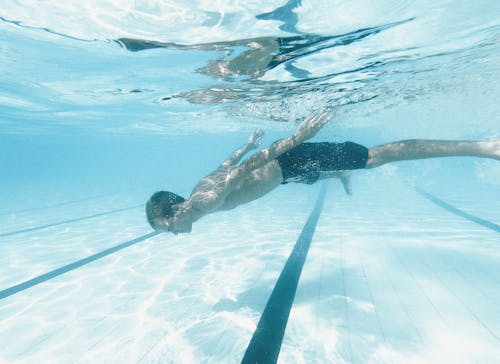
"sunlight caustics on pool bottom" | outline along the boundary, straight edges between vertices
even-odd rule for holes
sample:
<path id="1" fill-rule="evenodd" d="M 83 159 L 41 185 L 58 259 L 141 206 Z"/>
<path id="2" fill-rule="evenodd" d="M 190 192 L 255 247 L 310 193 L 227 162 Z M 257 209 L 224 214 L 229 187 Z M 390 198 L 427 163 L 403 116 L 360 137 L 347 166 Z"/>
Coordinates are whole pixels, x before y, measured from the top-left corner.
<path id="1" fill-rule="evenodd" d="M 13 235 L 45 229 L 51 227 L 62 225 L 70 223 L 94 218 L 110 214 L 129 210 L 145 206 L 142 204 L 138 205 L 127 207 L 111 211 L 95 214 L 67 220 L 61 221 L 56 222 L 40 226 L 29 228 L 8 232 L 0 233 L 0 237 L 3 237 Z"/>
<path id="2" fill-rule="evenodd" d="M 319 267 L 323 266 L 325 264 L 318 261 L 318 256 L 316 253 L 315 256 L 313 254 L 313 259 L 308 262 L 305 266 L 305 271 L 306 275 L 304 280 L 299 284 L 298 289 L 299 290 L 298 294 L 298 298 L 294 310 L 292 307 L 292 318 L 290 321 L 291 326 L 288 330 L 288 340 L 285 335 L 284 349 L 283 355 L 284 360 L 288 360 L 285 358 L 290 358 L 290 345 L 287 341 L 292 337 L 294 337 L 295 333 L 294 330 L 295 330 L 294 326 L 298 324 L 302 325 L 305 323 L 297 315 L 298 312 L 303 309 L 304 302 L 303 301 L 304 297 L 303 292 L 301 295 L 301 285 L 303 285 L 302 290 L 309 285 L 309 281 L 311 278 L 310 274 L 307 274 L 308 269 L 312 269 L 315 270 Z M 329 256 L 331 257 L 333 265 L 334 266 L 338 265 L 338 255 L 336 259 L 335 256 L 343 251 L 346 248 L 342 248 L 339 250 L 340 246 L 332 242 L 339 239 L 340 242 L 345 241 L 342 243 L 347 245 L 352 244 L 348 241 L 353 238 L 347 238 L 342 234 L 343 229 L 341 227 L 343 223 L 342 221 L 337 221 L 330 226 L 329 230 L 331 231 L 330 234 L 336 230 L 339 235 L 336 238 L 332 237 L 326 239 L 326 241 L 329 241 L 329 246 L 328 250 L 330 255 L 325 255 L 326 251 L 322 246 L 323 245 L 316 246 L 316 249 L 323 250 L 323 253 L 319 253 L 326 256 L 322 257 L 325 259 Z M 495 333 L 494 325 L 492 321 L 489 325 L 484 319 L 484 315 L 487 315 L 488 309 L 485 310 L 481 313 L 479 313 L 474 309 L 477 303 L 471 302 L 469 298 L 464 300 L 464 296 L 459 294 L 457 297 L 464 306 L 469 312 L 474 314 L 480 322 L 490 329 L 493 334 Z M 349 292 L 349 290 L 355 289 L 359 289 L 357 284 L 353 285 L 354 282 L 348 283 L 347 279 L 355 279 L 357 276 L 351 276 L 350 273 L 344 273 L 344 277 L 343 279 L 345 283 L 343 284 L 347 285 L 345 289 L 346 289 L 345 294 L 355 298 L 357 295 L 355 291 Z M 334 314 L 338 314 L 344 312 L 345 308 L 341 309 L 342 306 L 340 306 L 332 312 L 328 313 L 322 310 L 321 308 L 323 304 L 320 304 L 318 300 L 318 307 L 317 305 L 318 313 L 317 311 L 318 319 L 320 316 L 322 321 L 325 320 L 325 323 L 328 322 L 330 315 Z M 383 316 L 379 318 L 381 321 L 380 325 L 384 325 L 386 329 L 384 329 L 386 340 L 394 340 L 393 335 L 396 334 L 390 330 L 394 330 L 394 327 L 389 326 L 385 326 L 389 324 L 390 321 L 386 321 L 390 318 Z M 464 272 L 462 266 L 462 274 L 466 274 L 463 278 L 468 280 L 473 279 L 477 279 L 477 274 L 481 272 L 474 273 L 475 267 L 469 264 L 465 264 L 466 269 Z M 348 309 L 350 313 L 350 322 L 349 327 L 351 327 L 351 331 L 358 324 L 356 324 L 358 317 L 359 313 L 356 313 L 355 307 L 349 307 Z M 378 274 L 374 274 L 374 273 L 373 269 L 377 269 L 373 264 L 373 262 L 366 261 L 367 266 L 366 269 L 369 269 L 369 276 L 371 280 L 373 285 L 373 279 L 381 279 L 380 277 L 378 278 Z M 334 286 L 343 281 L 341 280 L 335 279 L 328 283 L 323 283 L 324 287 L 318 291 L 322 295 L 327 295 L 324 297 L 328 297 L 328 284 L 333 284 Z M 448 285 L 451 283 L 452 286 L 446 289 L 451 289 L 452 294 L 458 294 L 453 290 L 453 286 L 457 287 L 456 286 L 456 282 L 450 281 L 451 276 L 448 275 L 449 273 L 446 275 L 441 277 L 440 279 L 444 279 L 443 283 Z M 486 285 L 482 284 L 477 288 L 480 288 L 482 293 L 486 294 L 486 297 L 491 297 L 492 292 L 488 292 L 492 289 Z M 328 231 L 323 227 L 322 229 L 320 225 L 320 233 L 317 237 L 318 242 L 324 244 L 325 238 L 324 234 Z M 419 284 L 424 284 L 423 288 L 425 293 L 432 296 L 429 297 L 435 297 L 428 299 L 435 300 L 436 298 L 432 292 L 433 291 L 428 291 L 430 287 L 420 281 Z M 379 301 L 383 298 L 378 295 L 383 294 L 383 292 L 378 290 L 376 292 L 372 292 L 373 295 L 375 295 L 373 299 L 376 304 L 378 298 Z M 376 253 L 378 254 L 380 259 L 384 260 L 384 256 L 387 254 L 386 249 L 387 248 L 383 248 Z M 67 272 L 74 275 L 79 276 L 83 279 L 88 273 L 84 271 L 78 274 L 76 270 L 71 271 L 73 272 Z M 429 257 L 424 254 L 418 259 L 422 259 L 428 260 L 424 264 L 432 266 L 434 265 L 432 261 L 428 261 Z M 433 303 L 438 311 L 443 315 L 442 309 L 445 307 L 440 304 L 435 302 Z M 394 236 L 388 235 L 389 230 L 387 230 L 385 234 L 382 231 L 382 235 L 387 237 L 391 237 L 390 240 L 394 238 L 397 239 L 397 235 L 392 235 Z M 379 315 L 384 313 L 384 309 L 381 306 L 377 305 L 377 311 Z M 341 210 L 345 209 L 347 206 L 344 201 L 340 206 L 336 207 Z M 369 225 L 365 225 L 364 227 L 366 231 L 365 233 L 371 231 L 372 227 Z M 102 265 L 100 269 L 104 269 L 106 271 L 112 267 L 106 268 L 109 263 L 104 264 L 106 265 Z M 230 306 L 228 306 L 221 312 L 232 312 Z M 390 285 L 397 285 L 401 284 L 398 280 L 394 281 L 394 279 Z M 377 248 L 381 248 L 380 243 L 372 242 L 368 244 L 376 244 Z M 327 209 L 325 217 L 328 217 L 331 213 L 329 209 Z M 448 259 L 450 258 L 446 258 L 447 260 L 447 265 L 452 264 L 457 264 L 453 261 L 449 262 Z M 238 355 L 241 359 L 243 352 L 240 352 L 240 354 L 235 354 L 234 360 Z M 361 200 L 366 199 L 367 195 L 362 193 Z M 272 275 L 276 277 L 279 275 L 279 270 L 272 274 Z M 187 279 L 187 284 L 191 281 L 188 276 L 184 276 L 185 279 Z M 372 290 L 377 289 L 378 284 L 374 285 L 376 286 L 369 288 Z M 164 308 L 172 308 L 171 304 L 167 304 Z M 323 226 L 329 226 L 327 221 L 322 223 Z M 396 212 L 401 211 L 401 207 L 396 207 Z M 398 255 L 400 259 L 406 259 L 399 255 L 403 253 L 399 252 Z M 393 202 L 389 201 L 389 205 L 395 207 Z M 38 303 L 42 306 L 39 308 L 43 308 L 45 306 L 42 302 Z M 160 247 L 157 243 L 154 249 L 158 249 Z M 351 339 L 356 340 L 355 338 L 351 332 Z M 230 236 L 227 238 L 236 240 L 236 236 L 235 238 Z M 261 309 L 257 308 L 256 311 L 261 313 Z M 369 214 L 367 223 L 370 219 L 373 220 L 372 216 L 371 219 Z M 446 257 L 441 255 L 440 259 L 444 259 Z M 416 269 L 414 268 L 409 268 L 413 266 L 411 265 L 406 269 Z M 272 242 L 273 247 L 277 242 Z M 356 262 L 357 260 L 356 258 L 351 264 Z M 242 298 L 241 303 L 246 302 Z M 226 330 L 229 329 L 230 326 L 226 326 Z M 393 221 L 391 225 L 396 226 Z M 61 270 L 54 270 L 57 272 L 61 272 Z M 417 274 L 415 272 L 419 272 L 417 269 L 413 274 Z M 333 204 L 337 205 L 337 203 L 332 201 Z M 352 353 L 353 357 L 354 358 L 356 354 Z M 57 298 L 57 294 L 52 297 Z M 162 300 L 156 304 L 161 304 Z M 315 355 L 319 355 L 319 351 L 315 351 L 318 353 Z M 301 203 L 299 200 L 295 203 Z M 468 258 L 474 257 L 474 254 Z M 227 275 L 228 272 L 227 269 L 225 274 Z M 446 321 L 450 318 L 444 318 Z M 369 247 L 366 245 L 365 250 Z M 266 234 L 270 234 L 269 230 Z M 225 249 L 229 249 L 228 245 Z M 331 281 L 330 277 L 327 281 Z M 236 302 L 240 302 L 239 298 Z M 483 310 L 487 306 L 483 306 Z M 187 249 L 190 249 L 188 244 Z M 272 281 L 276 278 L 271 278 Z M 395 311 L 396 316 L 398 311 Z M 492 324 L 493 324 L 493 327 L 489 327 Z M 391 217 L 387 215 L 386 219 L 387 221 L 387 217 Z M 265 225 L 258 225 L 262 227 Z M 92 273 L 89 278 L 93 276 Z M 306 328 L 304 327 L 301 329 L 303 330 Z M 40 356 L 40 351 L 36 351 L 39 353 Z M 415 230 L 416 233 L 419 230 Z M 484 270 L 486 266 L 482 268 Z M 388 305 L 388 302 L 384 303 Z M 414 337 L 411 334 L 410 337 Z M 341 344 L 340 347 L 344 347 Z M 214 352 L 213 355 L 217 355 Z M 453 226 L 454 223 L 450 224 Z M 396 248 L 401 249 L 402 247 Z M 436 257 L 431 259 L 436 259 Z M 82 263 L 84 260 L 82 258 Z M 346 269 L 344 266 L 344 271 Z M 416 278 L 420 280 L 421 278 Z M 120 280 L 118 278 L 118 283 Z M 61 282 L 63 285 L 65 283 Z M 75 294 L 75 299 L 77 296 Z M 401 297 L 401 299 L 406 300 Z M 23 300 L 21 298 L 21 303 Z M 222 352 L 224 352 L 221 347 Z M 349 211 L 349 208 L 346 209 Z M 326 287 L 324 284 L 327 284 Z M 443 316 L 447 317 L 448 315 Z M 11 322 L 10 326 L 13 323 Z M 250 336 L 247 337 L 250 339 Z M 444 221 L 441 223 L 445 223 Z M 450 232 L 452 231 L 454 230 L 450 230 Z M 202 239 L 204 238 L 200 236 Z M 212 238 L 216 238 L 215 236 Z M 332 247 L 332 243 L 334 244 Z M 68 265 L 68 267 L 70 266 L 72 265 Z M 64 269 L 64 267 L 60 269 Z M 482 290 L 486 289 L 486 291 Z M 13 297 L 15 296 L 11 296 L 11 298 Z M 349 253 L 352 254 L 353 252 Z M 336 305 L 332 306 L 335 307 Z M 356 202 L 353 203 L 356 204 Z M 314 254 L 314 248 L 313 251 Z M 318 326 L 315 327 L 318 328 Z M 386 209 L 387 211 L 387 206 Z M 390 223 L 390 218 L 389 221 Z M 234 240 L 233 243 L 234 245 Z M 390 243 L 393 244 L 395 243 Z M 275 264 L 277 263 L 272 263 Z M 96 278 L 91 278 L 94 279 Z M 29 291 L 24 291 L 27 292 Z M 26 297 L 27 298 L 30 296 Z M 6 300 L 1 300 L 4 301 Z M 294 312 L 295 309 L 295 314 Z M 298 323 L 297 321 L 298 318 Z M 340 228 L 340 232 L 339 229 Z"/>
<path id="3" fill-rule="evenodd" d="M 256 127 L 266 131 L 262 147 L 291 134 L 303 119 L 325 108 L 332 110 L 333 121 L 320 132 L 314 141 L 353 141 L 370 147 L 393 141 L 418 138 L 495 141 L 500 135 L 500 56 L 499 1 L 335 1 L 313 0 L 245 1 L 127 1 L 47 2 L 4 0 L 0 15 L 0 106 L 0 362 L 13 363 L 239 363 L 245 355 L 257 333 L 273 288 L 279 290 L 282 275 L 316 199 L 319 186 L 288 184 L 245 206 L 204 217 L 195 223 L 191 234 L 169 235 L 152 233 L 141 208 L 155 190 L 169 190 L 188 197 L 194 184 L 245 142 Z M 280 363 L 496 363 L 500 355 L 499 275 L 500 165 L 497 160 L 459 157 L 395 163 L 352 173 L 353 196 L 345 195 L 338 181 L 332 180 L 303 266 L 295 288 L 283 290 L 290 311 L 269 332 L 284 333 L 280 340 L 267 340 Z"/>
<path id="4" fill-rule="evenodd" d="M 141 236 L 113 247 L 71 263 L 39 276 L 24 282 L 0 291 L 0 299 L 2 299 L 27 289 L 33 286 L 54 278 L 60 275 L 68 272 L 99 259 L 135 244 L 139 243 L 152 237 L 159 234 L 157 232 L 154 232 Z"/>

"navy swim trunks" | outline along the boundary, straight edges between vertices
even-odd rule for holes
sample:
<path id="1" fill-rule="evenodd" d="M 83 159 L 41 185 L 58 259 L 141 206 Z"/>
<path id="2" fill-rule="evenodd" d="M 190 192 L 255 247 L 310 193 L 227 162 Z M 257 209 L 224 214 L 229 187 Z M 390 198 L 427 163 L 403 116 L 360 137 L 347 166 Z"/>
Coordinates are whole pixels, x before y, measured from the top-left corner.
<path id="1" fill-rule="evenodd" d="M 290 182 L 311 184 L 319 180 L 321 172 L 360 169 L 365 168 L 368 157 L 368 149 L 361 145 L 351 142 L 337 143 L 322 142 L 318 143 L 303 143 L 276 158 L 282 171 L 283 179 L 282 185 Z"/>

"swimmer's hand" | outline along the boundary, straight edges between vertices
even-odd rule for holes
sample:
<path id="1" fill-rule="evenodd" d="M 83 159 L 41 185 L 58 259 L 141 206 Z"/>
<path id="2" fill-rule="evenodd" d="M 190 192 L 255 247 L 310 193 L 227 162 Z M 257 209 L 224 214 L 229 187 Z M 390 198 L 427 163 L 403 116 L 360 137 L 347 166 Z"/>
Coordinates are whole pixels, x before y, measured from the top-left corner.
<path id="1" fill-rule="evenodd" d="M 261 143 L 262 139 L 264 135 L 264 130 L 260 129 L 256 129 L 253 134 L 252 134 L 248 140 L 247 145 L 250 149 L 255 149 L 259 147 Z"/>
<path id="2" fill-rule="evenodd" d="M 172 211 L 173 209 L 174 214 L 170 222 L 170 231 L 175 234 L 191 232 L 192 228 L 192 206 L 189 200 L 184 203 L 179 204 L 172 206 Z"/>
<path id="3" fill-rule="evenodd" d="M 303 122 L 301 124 L 293 136 L 301 142 L 309 139 L 315 136 L 323 126 L 327 124 L 332 118 L 331 111 L 328 109 L 323 109 L 320 113 L 312 116 L 307 119 Z"/>

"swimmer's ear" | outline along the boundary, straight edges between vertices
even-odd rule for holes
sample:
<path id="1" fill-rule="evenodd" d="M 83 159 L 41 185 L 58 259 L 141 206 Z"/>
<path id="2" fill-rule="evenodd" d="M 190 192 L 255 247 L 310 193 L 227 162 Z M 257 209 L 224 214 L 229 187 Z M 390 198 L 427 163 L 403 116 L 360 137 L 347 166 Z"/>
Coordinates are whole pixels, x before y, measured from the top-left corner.
<path id="1" fill-rule="evenodd" d="M 351 172 L 349 171 L 341 171 L 341 174 L 340 179 L 343 186 L 344 190 L 348 195 L 352 195 L 352 191 L 351 178 Z"/>

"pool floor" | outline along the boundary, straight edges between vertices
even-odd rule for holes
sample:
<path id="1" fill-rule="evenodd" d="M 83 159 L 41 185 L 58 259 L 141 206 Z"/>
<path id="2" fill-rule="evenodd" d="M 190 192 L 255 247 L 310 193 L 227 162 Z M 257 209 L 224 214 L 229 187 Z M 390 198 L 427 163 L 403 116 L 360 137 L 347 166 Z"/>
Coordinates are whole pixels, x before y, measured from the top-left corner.
<path id="1" fill-rule="evenodd" d="M 0 361 L 22 363 L 44 362 L 61 363 L 121 362 L 126 363 L 234 363 L 240 362 L 277 278 L 312 208 L 319 189 L 315 186 L 290 186 L 282 188 L 260 200 L 235 210 L 208 216 L 197 223 L 192 234 L 176 236 L 161 234 L 6 298 L 0 301 Z M 374 178 L 369 187 L 357 187 L 353 196 L 345 196 L 336 180 L 331 183 L 297 290 L 280 352 L 278 363 L 494 363 L 500 356 L 500 258 L 498 233 L 443 210 L 403 183 Z M 5 237 L 1 241 L 0 290 L 149 232 L 141 207 L 94 218 Z M 119 196 L 120 206 L 112 199 L 86 201 L 71 209 L 71 217 L 63 207 L 2 216 L 4 232 L 47 223 L 135 205 L 141 198 Z M 492 221 L 499 221 L 500 211 L 491 201 L 455 196 L 451 193 L 443 199 Z"/>

